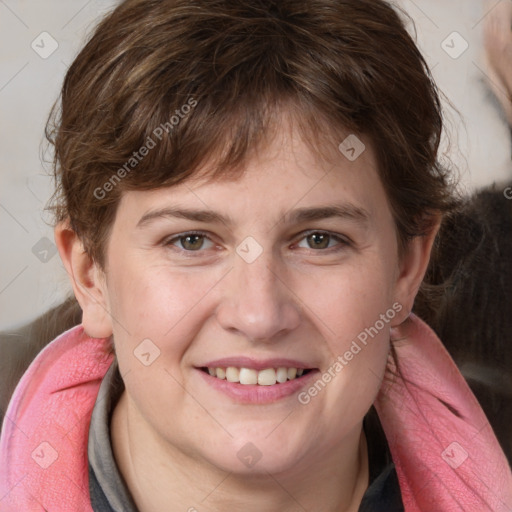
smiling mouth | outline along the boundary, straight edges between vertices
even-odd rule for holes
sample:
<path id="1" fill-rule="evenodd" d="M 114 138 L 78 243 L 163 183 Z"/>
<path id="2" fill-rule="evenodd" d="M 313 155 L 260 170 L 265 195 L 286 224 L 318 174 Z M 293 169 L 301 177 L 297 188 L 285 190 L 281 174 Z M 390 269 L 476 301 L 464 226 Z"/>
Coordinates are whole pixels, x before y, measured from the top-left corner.
<path id="1" fill-rule="evenodd" d="M 229 367 L 225 368 L 221 367 L 201 367 L 200 370 L 220 380 L 225 380 L 229 382 L 245 385 L 252 385 L 269 386 L 277 384 L 282 384 L 288 381 L 299 380 L 315 369 L 299 369 L 291 367 L 267 368 L 259 371 L 254 369 L 241 367 Z"/>

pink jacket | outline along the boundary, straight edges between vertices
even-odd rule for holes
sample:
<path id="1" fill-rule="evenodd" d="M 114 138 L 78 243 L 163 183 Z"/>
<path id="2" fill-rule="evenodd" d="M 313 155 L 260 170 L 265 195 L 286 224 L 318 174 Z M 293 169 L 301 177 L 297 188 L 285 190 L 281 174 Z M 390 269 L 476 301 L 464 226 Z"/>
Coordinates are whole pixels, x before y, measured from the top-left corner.
<path id="1" fill-rule="evenodd" d="M 512 475 L 509 465 L 483 412 L 452 360 L 435 334 L 424 322 L 412 315 L 407 325 L 393 331 L 393 339 L 407 337 L 395 344 L 402 374 L 392 378 L 389 371 L 375 403 L 395 463 L 406 512 L 510 512 L 512 508 Z M 90 419 L 101 381 L 113 360 L 113 355 L 108 354 L 109 340 L 88 337 L 81 326 L 76 326 L 58 337 L 40 352 L 21 379 L 9 405 L 0 441 L 0 511 L 5 512 L 92 512 L 89 496 L 87 445 Z"/>

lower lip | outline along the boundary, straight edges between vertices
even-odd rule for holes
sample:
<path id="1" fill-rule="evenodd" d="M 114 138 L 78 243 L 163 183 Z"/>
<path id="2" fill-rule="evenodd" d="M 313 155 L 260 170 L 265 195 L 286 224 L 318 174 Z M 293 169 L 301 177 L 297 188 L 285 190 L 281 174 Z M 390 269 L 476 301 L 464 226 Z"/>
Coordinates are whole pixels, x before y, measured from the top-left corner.
<path id="1" fill-rule="evenodd" d="M 306 386 L 319 374 L 319 370 L 313 370 L 301 377 L 286 382 L 268 386 L 256 385 L 246 385 L 225 380 L 214 377 L 199 369 L 196 369 L 210 386 L 219 391 L 225 394 L 239 403 L 250 404 L 268 404 L 273 403 L 290 396 Z"/>

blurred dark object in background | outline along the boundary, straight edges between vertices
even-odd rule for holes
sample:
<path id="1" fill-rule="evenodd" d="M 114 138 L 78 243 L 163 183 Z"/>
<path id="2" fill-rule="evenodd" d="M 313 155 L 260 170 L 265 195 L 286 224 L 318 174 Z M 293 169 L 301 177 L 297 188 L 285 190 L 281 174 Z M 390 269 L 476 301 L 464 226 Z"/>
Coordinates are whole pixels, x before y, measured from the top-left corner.
<path id="1" fill-rule="evenodd" d="M 443 222 L 425 280 L 424 290 L 415 302 L 414 312 L 428 323 L 436 332 L 454 359 L 483 408 L 512 466 L 512 199 L 507 199 L 504 190 L 512 192 L 511 185 L 494 185 L 475 194 L 462 204 L 458 212 L 448 218 Z"/>

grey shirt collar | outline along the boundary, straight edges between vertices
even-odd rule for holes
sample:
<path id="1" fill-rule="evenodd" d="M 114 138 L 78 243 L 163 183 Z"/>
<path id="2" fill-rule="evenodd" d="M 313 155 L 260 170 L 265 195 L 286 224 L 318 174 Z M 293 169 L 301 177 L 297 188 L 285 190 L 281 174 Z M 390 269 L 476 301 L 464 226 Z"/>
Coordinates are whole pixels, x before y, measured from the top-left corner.
<path id="1" fill-rule="evenodd" d="M 119 399 L 124 389 L 124 385 L 118 369 L 117 358 L 114 361 L 103 378 L 94 407 L 89 428 L 88 445 L 89 475 L 89 487 L 92 509 L 99 512 L 138 512 L 126 484 L 119 471 L 113 455 L 110 434 L 110 421 L 114 405 Z"/>

